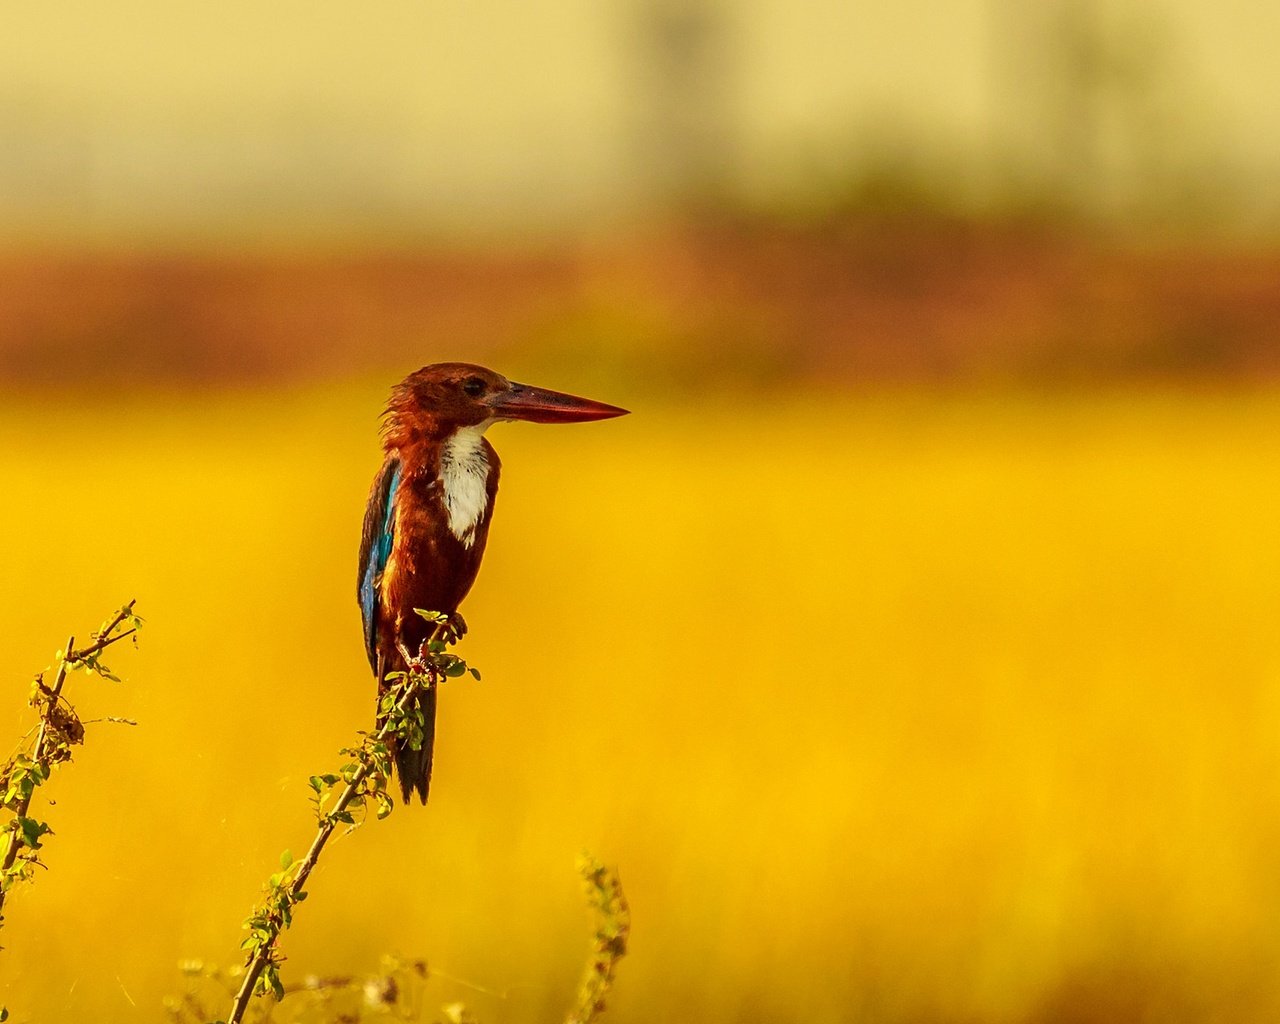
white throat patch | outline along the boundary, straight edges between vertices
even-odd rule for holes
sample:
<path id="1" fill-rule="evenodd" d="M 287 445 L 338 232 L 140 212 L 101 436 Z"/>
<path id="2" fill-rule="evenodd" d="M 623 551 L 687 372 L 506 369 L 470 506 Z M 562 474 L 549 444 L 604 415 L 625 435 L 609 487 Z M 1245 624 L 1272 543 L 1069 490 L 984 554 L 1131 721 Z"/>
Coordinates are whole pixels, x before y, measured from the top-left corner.
<path id="1" fill-rule="evenodd" d="M 443 488 L 443 499 L 450 531 L 468 549 L 474 544 L 476 530 L 487 508 L 488 502 L 487 486 L 490 468 L 482 439 L 484 432 L 493 421 L 489 420 L 477 425 L 458 429 L 445 443 L 441 451 L 440 476 Z"/>

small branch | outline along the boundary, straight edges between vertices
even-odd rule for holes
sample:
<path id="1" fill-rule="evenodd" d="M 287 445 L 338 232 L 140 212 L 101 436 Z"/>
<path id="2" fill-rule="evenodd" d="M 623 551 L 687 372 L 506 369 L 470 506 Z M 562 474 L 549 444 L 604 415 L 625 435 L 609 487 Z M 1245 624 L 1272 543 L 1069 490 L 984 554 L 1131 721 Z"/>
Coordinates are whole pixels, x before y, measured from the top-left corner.
<path id="1" fill-rule="evenodd" d="M 387 1018 L 421 1020 L 417 1001 L 409 994 L 414 984 L 423 984 L 431 977 L 439 977 L 504 1000 L 508 994 L 486 989 L 438 970 L 429 971 L 426 960 L 384 956 L 381 974 L 313 976 L 286 986 L 276 981 L 277 997 L 310 994 L 325 999 L 325 1020 L 351 1021 Z M 585 852 L 576 862 L 589 907 L 596 913 L 596 927 L 594 941 L 574 1007 L 564 1024 L 593 1024 L 605 1009 L 605 998 L 612 989 L 618 964 L 627 952 L 630 929 L 630 911 L 616 872 Z M 165 1000 L 172 1024 L 202 1024 L 214 1014 L 209 1003 L 190 987 L 184 995 Z M 201 961 L 189 961 L 179 966 L 187 977 L 218 984 L 220 1000 L 230 993 L 222 984 L 234 976 Z M 218 1024 L 240 1024 L 250 1004 L 253 985 L 240 985 L 232 1018 Z M 443 1007 L 444 1020 L 458 1024 L 475 1024 L 476 1019 L 462 1002 Z M 353 994 L 360 999 L 359 1007 L 349 1013 L 336 1012 L 333 999 Z M 304 1009 L 301 1014 L 295 1009 L 288 1019 L 311 1019 Z M 270 1009 L 258 1019 L 269 1019 Z M 269 957 L 260 971 L 267 971 Z M 377 1001 L 376 1009 L 370 1004 L 371 998 Z"/>
<path id="2" fill-rule="evenodd" d="M 35 741 L 33 760 L 41 766 L 52 759 L 49 747 L 48 715 L 43 715 Z M 0 879 L 7 879 L 21 847 L 16 828 L 9 832 L 6 852 L 0 867 Z M 50 708 L 57 704 L 66 678 L 69 659 L 63 658 L 54 685 L 50 691 Z M 27 818 L 34 792 L 34 786 L 19 799 L 19 803 L 14 809 L 14 822 L 18 823 Z M 7 886 L 0 885 L 0 921 L 3 916 L 3 911 L 8 891 Z M 68 638 L 65 650 L 70 652 L 75 641 L 74 635 Z"/>
<path id="3" fill-rule="evenodd" d="M 98 655 L 109 646 L 137 632 L 137 625 L 122 633 L 115 632 L 132 615 L 137 599 L 128 601 L 94 636 L 93 643 L 81 650 L 75 650 L 75 636 L 68 637 L 53 686 L 46 689 L 38 676 L 33 704 L 40 708 L 41 717 L 25 779 L 16 803 L 10 803 L 13 793 L 5 801 L 14 815 L 8 826 L 5 854 L 0 864 L 0 919 L 11 882 L 12 871 L 24 844 L 34 849 L 38 845 L 39 837 L 49 831 L 46 825 L 32 821 L 28 816 L 36 787 L 46 780 L 54 762 L 69 759 L 69 752 L 59 756 L 59 748 L 78 741 L 83 734 L 82 724 L 61 695 L 70 668 L 84 664 L 109 676 L 109 672 L 97 662 Z M 18 752 L 5 763 L 0 791 L 10 791 L 21 754 L 21 745 Z"/>
<path id="4" fill-rule="evenodd" d="M 66 653 L 61 661 L 55 682 L 50 692 L 53 699 L 57 700 L 60 696 L 67 675 L 68 667 L 74 663 L 72 651 L 75 640 L 74 634 L 68 638 L 65 649 Z M 45 734 L 45 722 L 43 719 L 37 741 L 37 749 Z"/>
<path id="5" fill-rule="evenodd" d="M 81 651 L 75 652 L 70 660 L 74 663 L 81 662 L 122 640 L 137 633 L 136 627 L 98 642 Z"/>
<path id="6" fill-rule="evenodd" d="M 403 733 L 415 700 L 420 693 L 442 681 L 447 674 L 443 664 L 461 663 L 453 655 L 442 655 L 436 650 L 443 627 L 438 626 L 431 640 L 422 647 L 431 651 L 416 659 L 406 658 L 410 670 L 397 679 L 396 687 L 402 691 L 386 714 L 382 725 L 355 754 L 357 767 L 344 777 L 347 784 L 330 810 L 321 813 L 319 829 L 301 862 L 285 864 L 262 909 L 246 923 L 253 932 L 245 945 L 253 949 L 240 987 L 235 997 L 227 1024 L 240 1024 L 264 972 L 279 963 L 277 945 L 281 932 L 291 924 L 293 907 L 306 898 L 304 886 L 326 845 L 340 823 L 354 824 L 347 808 L 363 790 L 366 780 L 376 767 L 385 779 L 386 770 L 377 763 L 386 758 L 385 742 L 389 738 Z M 312 784 L 319 795 L 320 784 L 329 779 L 338 782 L 338 776 L 314 777 Z M 284 991 L 272 970 L 270 987 L 279 995 Z M 283 878 L 292 868 L 295 872 L 287 887 L 283 887 Z"/>
<path id="7" fill-rule="evenodd" d="M 566 1024 L 590 1024 L 605 1008 L 605 998 L 614 983 L 617 965 L 626 954 L 630 930 L 630 909 L 616 873 L 588 854 L 579 857 L 578 868 L 584 883 L 588 901 L 597 914 L 598 922 L 594 945 L 578 993 L 577 1003 L 566 1019 Z"/>
<path id="8" fill-rule="evenodd" d="M 136 633 L 137 626 L 118 634 L 113 633 L 133 612 L 137 599 L 132 599 L 122 607 L 113 619 L 94 635 L 94 643 L 80 651 L 72 651 L 73 638 L 69 643 L 64 663 L 74 664 L 84 662 L 108 647 Z"/>

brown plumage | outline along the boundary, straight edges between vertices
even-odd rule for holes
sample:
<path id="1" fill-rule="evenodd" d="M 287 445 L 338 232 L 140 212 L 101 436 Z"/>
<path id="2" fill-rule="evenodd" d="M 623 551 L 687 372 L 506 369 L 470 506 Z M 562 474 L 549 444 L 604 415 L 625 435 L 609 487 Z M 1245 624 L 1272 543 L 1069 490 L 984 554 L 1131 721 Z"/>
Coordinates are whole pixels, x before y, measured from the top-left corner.
<path id="1" fill-rule="evenodd" d="M 485 548 L 500 476 L 500 460 L 483 431 L 496 420 L 523 419 L 538 422 L 571 422 L 623 415 L 623 409 L 511 382 L 492 371 L 471 364 L 447 363 L 424 367 L 393 388 L 383 428 L 384 461 L 371 491 L 363 525 L 357 592 L 365 628 L 366 652 L 383 693 L 386 673 L 405 669 L 401 646 L 414 655 L 435 628 L 413 610 L 439 612 L 454 617 L 476 578 Z M 431 777 L 436 695 L 431 689 L 420 700 L 426 732 L 420 749 L 393 749 L 404 798 L 416 791 L 425 804 Z"/>

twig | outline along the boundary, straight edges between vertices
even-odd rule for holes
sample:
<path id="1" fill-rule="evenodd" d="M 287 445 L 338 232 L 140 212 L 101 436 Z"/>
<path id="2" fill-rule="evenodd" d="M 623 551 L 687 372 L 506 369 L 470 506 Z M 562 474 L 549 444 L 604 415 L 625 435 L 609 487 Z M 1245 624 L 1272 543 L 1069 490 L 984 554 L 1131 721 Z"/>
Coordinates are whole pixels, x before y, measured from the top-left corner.
<path id="1" fill-rule="evenodd" d="M 630 909 L 616 873 L 585 852 L 579 859 L 578 866 L 589 904 L 596 910 L 598 919 L 595 941 L 578 993 L 577 1003 L 566 1019 L 566 1024 L 590 1024 L 605 1008 L 605 998 L 613 984 L 618 963 L 626 955 L 630 929 Z"/>
<path id="2" fill-rule="evenodd" d="M 71 662 L 70 655 L 76 639 L 73 635 L 69 637 L 65 650 L 69 653 L 61 662 L 54 686 L 50 689 L 49 708 L 54 707 L 60 698 L 62 688 L 65 682 L 68 666 Z M 49 759 L 52 753 L 49 749 L 48 714 L 42 716 L 35 743 L 33 760 L 41 764 Z M 3 862 L 0 866 L 0 877 L 5 877 L 15 862 L 20 847 L 16 833 L 11 833 Z M 27 818 L 34 792 L 34 788 L 21 798 L 14 812 L 16 819 Z M 7 890 L 0 887 L 0 916 L 2 916 Z"/>
<path id="3" fill-rule="evenodd" d="M 429 970 L 425 959 L 405 960 L 384 955 L 381 974 L 314 976 L 287 985 L 279 984 L 278 997 L 308 994 L 314 998 L 331 1000 L 355 993 L 361 1004 L 350 1012 L 334 1014 L 332 1002 L 323 1002 L 331 1020 L 355 1022 L 390 1017 L 411 1021 L 420 1019 L 413 991 L 414 982 L 425 983 L 429 977 L 441 978 L 505 1001 L 507 992 L 496 992 L 437 969 Z M 614 984 L 617 966 L 627 951 L 630 928 L 630 911 L 617 874 L 584 851 L 577 863 L 588 905 L 595 913 L 595 937 L 575 1004 L 564 1024 L 593 1024 L 605 1009 L 605 999 Z M 171 1024 L 203 1024 L 214 1014 L 209 1003 L 190 988 L 184 995 L 165 1000 Z M 201 961 L 188 961 L 179 965 L 184 975 L 218 983 L 219 1001 L 231 992 L 221 982 L 238 978 L 238 972 L 227 973 Z M 460 1002 L 443 1007 L 443 1019 L 454 1024 L 475 1024 L 477 1018 Z M 303 1011 L 301 1017 L 296 1010 L 289 1020 L 313 1019 Z M 271 1015 L 270 1009 L 258 1019 L 266 1021 Z M 233 1016 L 228 1024 L 237 1024 L 239 1019 Z"/>
<path id="4" fill-rule="evenodd" d="M 68 638 L 54 684 L 47 691 L 33 750 L 32 762 L 47 769 L 52 762 L 56 746 L 63 739 L 58 734 L 61 730 L 51 721 L 62 700 L 61 694 L 70 667 L 82 664 L 98 669 L 97 656 L 109 646 L 137 632 L 136 626 L 122 633 L 114 633 L 132 613 L 136 602 L 135 598 L 123 606 L 116 615 L 95 634 L 93 643 L 78 651 L 74 649 L 75 639 L 74 634 Z M 21 848 L 18 831 L 23 821 L 27 819 L 35 788 L 34 784 L 19 799 L 13 810 L 15 823 L 8 835 L 6 852 L 0 866 L 0 878 L 7 882 L 0 886 L 0 915 L 1 919 L 8 890 L 7 881 Z"/>
<path id="5" fill-rule="evenodd" d="M 260 935 L 249 940 L 254 948 L 226 1024 L 240 1024 L 264 970 L 276 961 L 278 940 L 282 930 L 291 923 L 292 907 L 306 897 L 304 886 L 323 850 L 340 822 L 350 823 L 350 816 L 343 813 L 359 792 L 374 766 L 374 755 L 356 758 L 359 763 L 332 808 L 321 816 L 319 828 L 305 856 L 296 866 L 296 871 L 288 887 L 279 892 L 274 905 L 270 899 L 266 910 L 258 915 Z M 444 671 L 430 658 L 409 659 L 410 670 L 400 681 L 404 691 L 372 739 L 372 744 L 381 744 L 392 734 L 403 727 L 405 715 L 418 695 L 444 678 Z M 443 628 L 441 624 L 424 648 L 435 646 Z M 285 865 L 286 872 L 295 865 Z"/>
<path id="6" fill-rule="evenodd" d="M 124 620 L 132 614 L 136 602 L 135 598 L 128 602 L 106 626 L 94 634 L 94 643 L 80 651 L 72 651 L 69 641 L 67 662 L 76 663 L 86 661 L 103 650 L 137 632 L 136 626 L 118 634 L 112 635 Z"/>

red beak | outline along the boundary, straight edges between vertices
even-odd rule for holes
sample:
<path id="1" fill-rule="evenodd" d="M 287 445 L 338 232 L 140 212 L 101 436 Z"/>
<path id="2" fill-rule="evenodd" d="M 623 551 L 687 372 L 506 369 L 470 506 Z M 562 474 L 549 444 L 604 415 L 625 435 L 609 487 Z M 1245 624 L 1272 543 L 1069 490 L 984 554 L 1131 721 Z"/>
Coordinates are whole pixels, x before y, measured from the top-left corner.
<path id="1" fill-rule="evenodd" d="M 564 423 L 600 420 L 626 415 L 628 410 L 572 395 L 512 382 L 509 390 L 495 394 L 486 401 L 497 418 L 520 420 L 541 423 Z"/>

